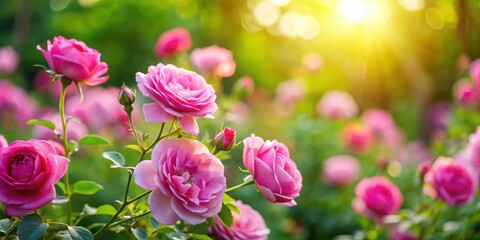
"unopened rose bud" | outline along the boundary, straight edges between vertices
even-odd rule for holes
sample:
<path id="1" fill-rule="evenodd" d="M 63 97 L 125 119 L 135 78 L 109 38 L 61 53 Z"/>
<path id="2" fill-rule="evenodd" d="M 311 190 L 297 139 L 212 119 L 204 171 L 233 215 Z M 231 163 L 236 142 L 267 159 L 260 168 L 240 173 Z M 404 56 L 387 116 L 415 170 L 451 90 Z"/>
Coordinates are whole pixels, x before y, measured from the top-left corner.
<path id="1" fill-rule="evenodd" d="M 226 151 L 230 150 L 235 143 L 236 135 L 236 131 L 230 128 L 226 128 L 216 135 L 214 139 L 214 143 L 216 151 Z"/>
<path id="2" fill-rule="evenodd" d="M 417 173 L 419 174 L 422 179 L 424 178 L 425 174 L 429 171 L 430 167 L 430 163 L 428 162 L 422 162 L 422 163 L 418 165 L 417 169 Z"/>
<path id="3" fill-rule="evenodd" d="M 136 93 L 129 88 L 124 85 L 123 85 L 120 90 L 119 92 L 118 99 L 119 103 L 124 106 L 131 106 L 135 101 L 135 99 Z"/>
<path id="4" fill-rule="evenodd" d="M 242 99 L 248 96 L 253 93 L 254 89 L 254 84 L 253 79 L 249 76 L 244 76 L 242 77 L 236 81 L 233 87 L 233 92 L 235 96 L 239 99 Z"/>

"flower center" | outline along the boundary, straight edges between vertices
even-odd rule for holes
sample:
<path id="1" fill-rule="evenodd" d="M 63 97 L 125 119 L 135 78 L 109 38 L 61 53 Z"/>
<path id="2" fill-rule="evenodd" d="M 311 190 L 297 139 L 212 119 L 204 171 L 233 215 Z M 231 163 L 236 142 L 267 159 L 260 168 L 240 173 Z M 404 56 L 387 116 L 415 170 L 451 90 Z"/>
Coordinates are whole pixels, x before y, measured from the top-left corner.
<path id="1" fill-rule="evenodd" d="M 22 153 L 13 157 L 10 168 L 10 176 L 18 180 L 25 179 L 29 179 L 32 175 L 34 171 L 35 167 L 35 157 L 32 155 L 27 153 Z"/>

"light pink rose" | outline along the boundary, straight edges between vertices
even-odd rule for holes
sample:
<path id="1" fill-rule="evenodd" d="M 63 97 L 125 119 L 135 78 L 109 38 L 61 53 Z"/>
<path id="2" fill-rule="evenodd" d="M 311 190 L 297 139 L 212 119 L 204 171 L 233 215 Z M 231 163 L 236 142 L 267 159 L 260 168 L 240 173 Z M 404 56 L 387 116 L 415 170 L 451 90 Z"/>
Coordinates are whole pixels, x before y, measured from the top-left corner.
<path id="1" fill-rule="evenodd" d="M 354 99 L 349 93 L 335 90 L 330 91 L 326 92 L 317 105 L 317 112 L 322 116 L 326 117 L 330 119 L 349 119 L 355 117 L 358 112 L 358 107 Z"/>
<path id="2" fill-rule="evenodd" d="M 51 80 L 50 74 L 49 74 L 43 70 L 41 70 L 35 75 L 34 82 L 35 88 L 40 91 L 46 93 L 54 100 L 59 100 L 62 88 L 61 80 L 59 79 L 58 79 L 53 82 Z M 76 84 L 71 84 L 67 87 L 66 92 L 66 97 L 69 97 L 78 94 L 78 91 L 75 85 Z M 81 89 L 86 90 L 85 86 L 84 85 Z"/>
<path id="3" fill-rule="evenodd" d="M 294 161 L 290 158 L 288 149 L 285 145 L 275 140 L 271 141 L 264 141 L 263 139 L 252 134 L 252 136 L 243 140 L 244 145 L 243 156 L 243 163 L 250 173 L 262 195 L 268 200 L 272 202 L 287 206 L 292 206 L 296 205 L 294 198 L 298 197 L 302 186 L 302 175 L 298 170 Z"/>
<path id="4" fill-rule="evenodd" d="M 236 137 L 236 131 L 232 129 L 227 127 L 228 128 L 225 128 L 214 137 L 214 144 L 217 150 L 221 150 L 225 151 L 230 150 L 235 143 Z"/>
<path id="5" fill-rule="evenodd" d="M 239 208 L 240 214 L 232 212 L 233 220 L 232 225 L 228 227 L 216 216 L 214 217 L 215 225 L 209 227 L 209 232 L 220 239 L 225 240 L 264 240 L 268 239 L 270 231 L 266 226 L 265 222 L 261 215 L 247 204 L 243 204 L 242 202 L 237 200 L 233 204 Z"/>
<path id="6" fill-rule="evenodd" d="M 51 202 L 54 198 L 56 194 L 54 186 L 63 176 L 67 169 L 69 163 L 68 159 L 58 154 L 53 146 L 47 141 L 33 139 L 26 141 L 17 140 L 11 143 L 8 147 L 0 148 L 0 202 L 5 203 L 5 213 L 10 216 L 22 216 L 34 211 Z"/>
<path id="7" fill-rule="evenodd" d="M 1 134 L 0 135 L 0 148 L 5 147 L 9 146 L 8 145 L 8 142 L 5 137 Z"/>
<path id="8" fill-rule="evenodd" d="M 448 205 L 453 206 L 463 205 L 469 203 L 475 195 L 477 191 L 478 180 L 472 173 L 469 168 L 457 162 L 454 162 L 452 158 L 439 157 L 425 175 L 424 180 L 423 192 L 427 195 L 433 198 L 439 198 L 447 203 Z"/>
<path id="9" fill-rule="evenodd" d="M 108 71 L 108 66 L 105 62 L 101 62 L 100 59 L 101 54 L 96 50 L 88 47 L 84 42 L 73 39 L 67 39 L 61 36 L 55 37 L 52 44 L 48 39 L 47 44 L 47 51 L 43 50 L 38 44 L 37 49 L 42 52 L 51 70 L 57 74 L 60 74 L 73 81 L 80 82 L 92 86 L 102 84 L 108 80 L 108 76 L 102 76 Z"/>
<path id="10" fill-rule="evenodd" d="M 28 95 L 26 91 L 21 88 L 14 85 L 6 80 L 0 80 L 0 116 L 3 121 L 3 125 L 7 127 L 23 125 L 24 123 L 33 118 L 34 118 L 37 112 L 37 105 Z"/>
<path id="11" fill-rule="evenodd" d="M 43 115 L 38 119 L 48 120 L 54 123 L 56 127 L 55 132 L 48 128 L 43 126 L 36 125 L 33 130 L 33 136 L 38 139 L 51 140 L 62 142 L 55 133 L 61 133 L 63 132 L 62 128 L 61 119 L 59 114 L 54 112 L 55 113 L 48 113 Z M 88 128 L 78 119 L 72 119 L 68 122 L 67 129 L 67 136 L 68 140 L 78 141 L 84 136 L 88 134 Z"/>
<path id="12" fill-rule="evenodd" d="M 294 79 L 286 81 L 282 82 L 277 86 L 276 91 L 276 101 L 281 104 L 286 104 L 295 102 L 300 100 L 305 97 L 306 91 L 306 87 L 300 80 Z"/>
<path id="13" fill-rule="evenodd" d="M 398 187 L 392 183 L 385 177 L 377 177 L 365 178 L 361 180 L 355 188 L 355 192 L 356 198 L 353 200 L 352 205 L 355 211 L 368 217 L 378 222 L 382 222 L 382 218 L 388 215 L 396 213 L 400 208 L 403 202 L 403 197 Z"/>
<path id="14" fill-rule="evenodd" d="M 326 160 L 323 164 L 323 178 L 326 183 L 331 186 L 338 187 L 342 187 L 347 185 L 352 182 L 358 177 L 360 170 L 360 165 L 357 159 L 351 156 L 347 155 L 337 155 L 339 156 L 334 156 Z"/>
<path id="15" fill-rule="evenodd" d="M 480 59 L 478 59 L 474 61 L 470 64 L 470 74 L 476 85 L 476 93 L 479 94 L 480 94 Z"/>
<path id="16" fill-rule="evenodd" d="M 195 136 L 199 134 L 199 128 L 195 118 L 213 118 L 213 114 L 217 111 L 218 108 L 215 102 L 216 98 L 215 92 L 212 86 L 206 83 L 205 79 L 194 72 L 179 68 L 173 65 L 167 65 L 159 64 L 156 66 L 149 66 L 147 75 L 139 72 L 136 75 L 136 79 L 139 89 L 143 95 L 153 100 L 155 102 L 146 104 L 143 107 L 146 122 L 166 122 L 174 118 L 178 118 L 180 125 L 185 132 Z"/>
<path id="17" fill-rule="evenodd" d="M 224 167 L 218 158 L 211 154 L 207 148 L 198 141 L 183 138 L 179 139 L 171 139 L 160 141 L 153 150 L 152 155 L 152 160 L 141 161 L 136 167 L 134 172 L 135 182 L 141 187 L 145 189 L 153 190 L 148 200 L 152 215 L 157 221 L 163 224 L 172 225 L 181 219 L 190 224 L 198 224 L 203 222 L 208 218 L 217 215 L 220 211 L 222 207 L 222 200 L 226 187 L 226 180 L 224 176 Z"/>
<path id="18" fill-rule="evenodd" d="M 185 52 L 191 48 L 192 42 L 190 35 L 187 29 L 183 28 L 176 28 L 165 32 L 161 35 L 157 42 L 155 46 L 155 55 L 160 58 L 166 58 L 170 57 L 179 53 Z"/>
<path id="19" fill-rule="evenodd" d="M 15 50 L 10 46 L 5 46 L 1 48 L 0 49 L 0 72 L 6 73 L 8 74 L 14 72 L 17 68 L 19 61 L 19 56 Z"/>
<path id="20" fill-rule="evenodd" d="M 387 147 L 392 148 L 397 148 L 401 146 L 403 141 L 403 134 L 399 128 L 396 125 L 392 116 L 388 112 L 381 109 L 369 109 L 362 114 L 362 120 L 373 132 L 379 141 L 379 143 Z"/>
<path id="21" fill-rule="evenodd" d="M 191 53 L 191 61 L 194 67 L 204 73 L 204 74 L 217 76 L 220 77 L 229 77 L 233 75 L 235 71 L 236 67 L 236 63 L 233 59 L 233 55 L 231 51 L 216 45 L 213 45 L 208 47 L 196 49 Z"/>
<path id="22" fill-rule="evenodd" d="M 359 154 L 363 154 L 368 153 L 371 149 L 373 144 L 374 136 L 372 130 L 367 126 L 361 123 L 351 123 L 344 126 L 342 130 L 342 134 L 341 139 L 345 147 L 351 152 Z"/>
<path id="23" fill-rule="evenodd" d="M 453 90 L 454 98 L 461 104 L 465 106 L 471 106 L 478 105 L 478 101 L 479 101 L 478 95 L 479 93 L 475 90 L 473 85 L 470 81 L 466 79 L 463 79 L 457 82 L 456 82 L 453 88 Z"/>
<path id="24" fill-rule="evenodd" d="M 463 164 L 468 164 L 474 170 L 476 175 L 479 180 L 480 178 L 480 127 L 477 127 L 476 132 L 470 135 L 468 140 L 468 144 L 466 150 L 459 153 L 457 155 L 455 158 L 457 162 L 461 162 Z"/>

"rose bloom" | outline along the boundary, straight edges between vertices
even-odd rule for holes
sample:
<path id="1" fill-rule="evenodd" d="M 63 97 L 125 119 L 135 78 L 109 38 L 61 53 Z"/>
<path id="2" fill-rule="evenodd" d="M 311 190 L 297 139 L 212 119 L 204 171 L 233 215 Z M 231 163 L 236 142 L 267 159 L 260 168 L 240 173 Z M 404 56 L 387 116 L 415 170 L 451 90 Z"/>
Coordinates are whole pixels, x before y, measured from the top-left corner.
<path id="1" fill-rule="evenodd" d="M 47 44 L 47 50 L 43 50 L 38 44 L 37 49 L 42 52 L 51 70 L 57 74 L 60 74 L 73 81 L 80 82 L 92 86 L 102 84 L 108 80 L 108 76 L 102 76 L 108 71 L 108 66 L 105 62 L 101 62 L 100 59 L 101 54 L 97 50 L 89 48 L 84 42 L 73 39 L 67 39 L 61 36 L 54 37 L 53 44 L 48 39 Z"/>
<path id="2" fill-rule="evenodd" d="M 403 141 L 403 135 L 401 131 L 397 127 L 394 121 L 392 116 L 388 112 L 381 109 L 369 109 L 362 114 L 362 120 L 373 132 L 381 144 L 391 148 L 395 148 L 401 146 Z"/>
<path id="3" fill-rule="evenodd" d="M 342 130 L 341 140 L 342 140 L 344 146 L 350 151 L 354 153 L 360 154 L 364 154 L 370 151 L 373 143 L 374 137 L 371 129 L 367 126 L 361 123 L 351 123 L 346 125 Z"/>
<path id="4" fill-rule="evenodd" d="M 271 141 L 264 141 L 263 139 L 252 134 L 252 136 L 243 140 L 244 145 L 243 156 L 243 162 L 253 178 L 261 194 L 268 200 L 272 202 L 287 206 L 292 206 L 296 205 L 294 198 L 298 197 L 302 186 L 302 177 L 294 161 L 290 158 L 288 149 L 285 145 L 275 140 Z"/>
<path id="5" fill-rule="evenodd" d="M 352 182 L 358 177 L 360 170 L 360 165 L 357 159 L 353 158 L 352 156 L 346 155 L 341 155 L 337 156 L 334 156 L 326 160 L 323 164 L 323 176 L 324 180 L 328 185 L 336 187 L 342 187 L 347 185 Z"/>
<path id="6" fill-rule="evenodd" d="M 72 119 L 68 121 L 67 130 L 67 136 L 68 140 L 73 140 L 78 142 L 82 137 L 88 134 L 88 128 L 78 119 Z M 56 141 L 61 142 L 57 135 L 50 129 L 44 126 L 36 125 L 33 130 L 33 136 L 38 139 L 52 140 Z M 43 120 L 48 120 L 54 123 L 56 127 L 55 130 L 58 133 L 62 133 L 63 131 L 60 115 L 54 112 L 52 113 L 46 113 L 39 118 Z"/>
<path id="7" fill-rule="evenodd" d="M 8 145 L 8 142 L 5 137 L 1 134 L 0 135 L 0 148 L 5 147 L 9 146 Z"/>
<path id="8" fill-rule="evenodd" d="M 176 28 L 165 32 L 161 35 L 156 44 L 154 50 L 156 56 L 160 58 L 166 58 L 170 57 L 179 53 L 185 52 L 191 48 L 192 42 L 190 35 L 187 29 L 183 28 Z"/>
<path id="9" fill-rule="evenodd" d="M 204 73 L 204 74 L 217 76 L 220 77 L 229 77 L 233 75 L 235 71 L 236 67 L 236 63 L 233 59 L 233 55 L 231 51 L 216 45 L 213 45 L 205 48 L 195 49 L 191 54 L 191 61 L 194 67 Z"/>
<path id="10" fill-rule="evenodd" d="M 152 155 L 152 160 L 141 161 L 136 167 L 134 172 L 135 182 L 141 187 L 145 189 L 153 190 L 148 200 L 152 216 L 159 222 L 163 224 L 172 225 L 181 219 L 190 224 L 198 224 L 203 222 L 208 218 L 217 215 L 220 211 L 222 207 L 222 200 L 226 187 L 226 180 L 224 176 L 224 167 L 218 158 L 211 154 L 207 148 L 198 141 L 183 138 L 179 139 L 171 139 L 160 141 L 153 150 Z"/>
<path id="11" fill-rule="evenodd" d="M 400 208 L 403 202 L 403 197 L 398 187 L 392 183 L 385 177 L 377 177 L 365 178 L 361 180 L 355 188 L 355 192 L 356 198 L 353 200 L 352 205 L 355 211 L 368 217 L 378 222 L 382 222 L 382 218 L 388 215 L 396 213 Z"/>
<path id="12" fill-rule="evenodd" d="M 220 239 L 227 240 L 264 240 L 268 239 L 270 231 L 266 226 L 265 222 L 261 215 L 247 204 L 244 204 L 238 200 L 234 202 L 234 205 L 238 207 L 240 214 L 232 212 L 233 220 L 232 225 L 228 227 L 216 216 L 214 217 L 215 225 L 209 227 L 209 232 Z"/>
<path id="13" fill-rule="evenodd" d="M 479 99 L 478 98 L 478 93 L 474 88 L 473 84 L 468 80 L 467 79 L 463 79 L 454 84 L 453 90 L 454 98 L 461 104 L 465 106 L 472 106 L 477 104 Z"/>
<path id="14" fill-rule="evenodd" d="M 48 141 L 31 139 L 27 141 L 20 140 L 12 142 L 8 147 L 0 148 L 0 202 L 5 203 L 5 213 L 10 216 L 22 216 L 34 211 L 51 202 L 54 198 L 56 194 L 54 186 L 63 176 L 67 169 L 69 163 L 68 159 L 60 155 Z"/>
<path id="15" fill-rule="evenodd" d="M 1 48 L 0 49 L 0 72 L 6 73 L 8 74 L 14 72 L 17 68 L 19 61 L 19 56 L 15 50 L 10 46 L 5 46 Z"/>
<path id="16" fill-rule="evenodd" d="M 29 120 L 35 117 L 37 110 L 37 104 L 30 98 L 25 90 L 12 84 L 12 83 L 6 80 L 0 80 L 0 119 L 2 119 L 3 126 L 8 127 L 14 126 L 18 126 L 22 125 Z"/>
<path id="17" fill-rule="evenodd" d="M 40 91 L 46 93 L 54 100 L 59 100 L 62 88 L 62 84 L 60 79 L 56 79 L 53 83 L 50 76 L 51 75 L 44 71 L 46 70 L 41 70 L 35 75 L 34 82 L 35 88 Z M 75 84 L 71 84 L 67 87 L 66 92 L 66 96 L 67 98 L 71 96 L 76 95 L 78 92 L 77 88 Z M 83 90 L 85 90 L 85 87 L 82 87 Z"/>
<path id="18" fill-rule="evenodd" d="M 477 191 L 478 180 L 467 167 L 457 162 L 454 162 L 452 158 L 439 157 L 425 175 L 424 180 L 423 192 L 427 195 L 433 198 L 439 198 L 451 206 L 457 206 L 469 203 L 475 195 Z"/>
<path id="19" fill-rule="evenodd" d="M 355 117 L 358 112 L 358 107 L 354 99 L 349 93 L 335 90 L 330 91 L 326 92 L 317 105 L 317 111 L 320 115 L 334 120 L 339 119 L 349 119 Z"/>
<path id="20" fill-rule="evenodd" d="M 139 89 L 143 95 L 153 100 L 153 103 L 144 104 L 143 109 L 146 122 L 166 122 L 174 118 L 178 118 L 180 126 L 189 134 L 196 136 L 199 132 L 199 128 L 195 118 L 213 118 L 213 114 L 217 111 L 218 108 L 215 102 L 216 98 L 215 92 L 212 86 L 206 83 L 205 79 L 194 72 L 179 68 L 173 65 L 167 65 L 159 64 L 156 66 L 149 66 L 147 75 L 139 72 L 136 75 L 136 79 Z"/>

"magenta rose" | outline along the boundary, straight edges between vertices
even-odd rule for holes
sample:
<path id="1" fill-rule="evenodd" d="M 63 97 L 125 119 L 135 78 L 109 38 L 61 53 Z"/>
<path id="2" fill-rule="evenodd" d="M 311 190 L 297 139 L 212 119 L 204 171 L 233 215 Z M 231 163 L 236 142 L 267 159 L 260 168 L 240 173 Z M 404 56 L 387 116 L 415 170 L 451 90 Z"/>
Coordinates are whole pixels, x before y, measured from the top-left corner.
<path id="1" fill-rule="evenodd" d="M 83 83 L 87 85 L 93 86 L 101 84 L 108 80 L 108 76 L 102 76 L 108 71 L 108 66 L 105 62 L 101 62 L 100 59 L 101 54 L 97 50 L 89 48 L 84 42 L 73 39 L 67 39 L 61 36 L 59 36 L 54 38 L 53 43 L 47 40 L 47 51 L 43 50 L 38 44 L 37 49 L 41 51 L 52 71 L 56 73 L 64 76 L 70 80 Z"/>
<path id="2" fill-rule="evenodd" d="M 328 185 L 336 187 L 342 187 L 347 185 L 352 182 L 358 177 L 360 170 L 360 165 L 357 159 L 353 158 L 352 156 L 346 155 L 338 155 L 340 156 L 335 156 L 328 159 L 324 162 L 323 167 L 323 176 L 324 180 Z"/>
<path id="3" fill-rule="evenodd" d="M 204 74 L 217 76 L 220 77 L 229 77 L 233 75 L 235 71 L 236 65 L 235 61 L 233 60 L 233 56 L 232 52 L 224 48 L 213 45 L 205 48 L 195 49 L 191 54 L 191 61 L 194 67 L 204 73 Z"/>
<path id="4" fill-rule="evenodd" d="M 141 161 L 136 167 L 134 172 L 135 182 L 141 187 L 145 189 L 153 190 L 148 200 L 152 215 L 157 221 L 163 224 L 173 225 L 180 219 L 191 224 L 198 224 L 203 222 L 208 218 L 217 215 L 220 211 L 222 207 L 222 200 L 226 187 L 226 180 L 224 174 L 224 167 L 218 158 L 211 154 L 207 148 L 198 141 L 183 138 L 179 139 L 171 139 L 160 141 L 153 150 L 152 155 L 152 160 Z"/>
<path id="5" fill-rule="evenodd" d="M 426 174 L 424 178 L 424 183 L 423 192 L 427 195 L 433 198 L 439 198 L 447 203 L 448 205 L 453 206 L 463 205 L 469 203 L 475 195 L 477 191 L 478 180 L 468 168 L 460 163 L 454 162 L 452 158 L 439 157 Z"/>
<path id="6" fill-rule="evenodd" d="M 285 145 L 275 140 L 271 141 L 264 141 L 263 139 L 252 134 L 252 136 L 243 140 L 244 145 L 243 156 L 243 162 L 253 178 L 263 196 L 268 200 L 272 202 L 287 206 L 292 206 L 296 205 L 294 198 L 298 197 L 302 186 L 302 177 L 294 161 L 290 158 L 288 149 Z"/>
<path id="7" fill-rule="evenodd" d="M 143 105 L 143 111 L 147 122 L 166 122 L 174 118 L 178 118 L 181 127 L 188 133 L 196 136 L 199 132 L 199 128 L 196 122 L 195 118 L 213 118 L 213 114 L 217 111 L 218 108 L 215 102 L 216 97 L 215 92 L 212 86 L 206 83 L 205 79 L 194 72 L 179 68 L 173 65 L 167 65 L 159 64 L 156 66 L 149 66 L 147 75 L 139 72 L 136 75 L 136 79 L 139 89 L 143 95 L 153 100 L 154 102 Z"/>
<path id="8" fill-rule="evenodd" d="M 349 93 L 335 90 L 332 90 L 325 93 L 317 105 L 317 112 L 322 116 L 333 120 L 340 119 L 349 119 L 355 117 L 358 112 L 358 106 L 353 98 Z"/>
<path id="9" fill-rule="evenodd" d="M 158 40 L 155 46 L 155 55 L 160 58 L 167 58 L 175 55 L 179 53 L 185 52 L 191 48 L 192 42 L 190 35 L 187 29 L 183 28 L 175 28 L 163 33 Z"/>
<path id="10" fill-rule="evenodd" d="M 268 239 L 270 231 L 266 226 L 265 222 L 261 215 L 247 204 L 244 204 L 240 201 L 235 201 L 234 205 L 238 207 L 240 214 L 232 212 L 233 218 L 232 226 L 228 227 L 216 216 L 214 218 L 216 224 L 208 228 L 212 234 L 220 239 L 227 240 L 264 240 Z"/>
<path id="11" fill-rule="evenodd" d="M 236 131 L 232 129 L 227 127 L 228 128 L 225 128 L 219 133 L 215 136 L 214 140 L 214 144 L 216 149 L 225 151 L 230 150 L 235 143 L 236 135 Z"/>
<path id="12" fill-rule="evenodd" d="M 8 74 L 14 72 L 17 68 L 19 61 L 19 56 L 15 50 L 10 46 L 5 46 L 1 48 L 0 49 L 0 72 L 6 73 Z"/>
<path id="13" fill-rule="evenodd" d="M 56 194 L 54 186 L 63 176 L 67 169 L 69 163 L 68 159 L 60 155 L 52 145 L 48 141 L 31 139 L 27 141 L 18 140 L 11 143 L 8 147 L 0 148 L 0 202 L 5 203 L 5 213 L 10 216 L 22 216 L 34 211 L 51 202 L 54 198 Z"/>
<path id="14" fill-rule="evenodd" d="M 355 211 L 368 217 L 376 221 L 381 222 L 383 217 L 387 215 L 394 214 L 399 210 L 403 202 L 403 197 L 398 187 L 392 183 L 385 177 L 372 177 L 362 179 L 355 188 L 355 192 L 356 198 L 353 200 L 352 205 Z"/>
<path id="15" fill-rule="evenodd" d="M 5 137 L 1 134 L 0 135 L 0 148 L 5 147 L 9 146 L 8 145 L 8 142 Z"/>

